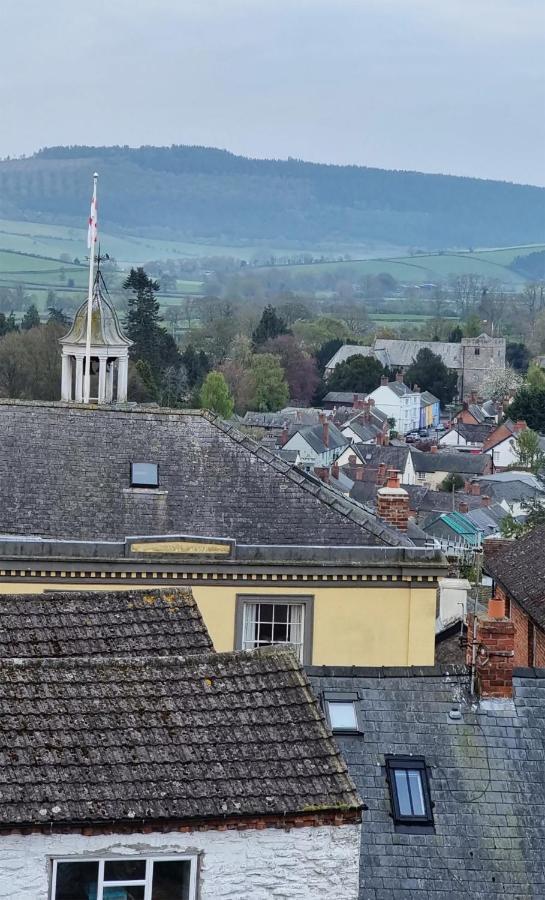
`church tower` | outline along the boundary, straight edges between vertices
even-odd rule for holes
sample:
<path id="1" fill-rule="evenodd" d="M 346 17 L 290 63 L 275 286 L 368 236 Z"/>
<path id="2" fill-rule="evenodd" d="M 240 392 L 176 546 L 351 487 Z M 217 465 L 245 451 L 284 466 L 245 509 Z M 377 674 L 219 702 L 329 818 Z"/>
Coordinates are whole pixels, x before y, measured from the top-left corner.
<path id="1" fill-rule="evenodd" d="M 90 401 L 101 404 L 110 403 L 124 403 L 127 399 L 128 361 L 128 351 L 132 343 L 122 332 L 116 312 L 101 290 L 101 276 L 97 271 L 95 280 L 92 300 L 90 370 L 91 394 Z M 73 323 L 68 333 L 59 340 L 62 346 L 62 378 L 61 399 L 68 401 L 84 402 L 88 299 L 84 301 L 76 313 Z M 92 377 L 98 374 L 98 379 Z"/>

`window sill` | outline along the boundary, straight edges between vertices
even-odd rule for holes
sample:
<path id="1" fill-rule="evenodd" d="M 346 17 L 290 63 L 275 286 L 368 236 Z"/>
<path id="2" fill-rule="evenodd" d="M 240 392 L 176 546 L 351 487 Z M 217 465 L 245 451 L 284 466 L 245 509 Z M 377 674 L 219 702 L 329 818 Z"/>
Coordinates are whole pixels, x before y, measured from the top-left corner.
<path id="1" fill-rule="evenodd" d="M 165 490 L 157 488 L 135 487 L 131 487 L 129 488 L 124 488 L 123 491 L 124 494 L 133 495 L 145 495 L 160 496 L 164 496 L 168 495 L 168 490 Z"/>

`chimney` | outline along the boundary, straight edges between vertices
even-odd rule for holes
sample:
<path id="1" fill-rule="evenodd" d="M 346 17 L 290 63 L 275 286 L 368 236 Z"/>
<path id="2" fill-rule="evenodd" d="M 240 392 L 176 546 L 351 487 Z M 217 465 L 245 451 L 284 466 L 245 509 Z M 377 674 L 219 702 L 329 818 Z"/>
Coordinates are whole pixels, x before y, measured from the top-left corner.
<path id="1" fill-rule="evenodd" d="M 284 423 L 280 437 L 280 447 L 283 447 L 287 442 L 289 438 L 289 431 L 287 423 Z"/>
<path id="2" fill-rule="evenodd" d="M 377 483 L 384 487 L 386 477 L 386 463 L 380 463 L 377 470 Z"/>
<path id="3" fill-rule="evenodd" d="M 338 479 L 339 477 L 339 466 L 337 461 L 336 461 L 332 464 L 331 469 L 331 474 L 333 478 Z"/>
<path id="4" fill-rule="evenodd" d="M 403 382 L 403 372 L 397 372 L 395 378 L 396 382 Z"/>
<path id="5" fill-rule="evenodd" d="M 350 454 L 348 460 L 349 466 L 353 466 L 357 465 L 357 458 L 355 454 Z"/>
<path id="6" fill-rule="evenodd" d="M 495 597 L 489 601 L 487 613 L 477 617 L 475 633 L 476 652 L 475 665 L 475 688 L 481 698 L 507 699 L 512 698 L 513 691 L 512 686 L 515 632 L 514 623 L 505 616 L 505 600 Z M 471 662 L 473 648 L 470 641 L 468 648 L 468 657 Z M 473 629 L 473 622 L 468 622 L 468 628 Z"/>
<path id="7" fill-rule="evenodd" d="M 408 526 L 409 510 L 409 497 L 407 492 L 400 486 L 399 477 L 399 473 L 395 470 L 389 470 L 388 475 L 388 480 L 386 486 L 378 489 L 376 509 L 377 515 L 389 524 L 401 531 L 406 531 Z"/>
<path id="8" fill-rule="evenodd" d="M 430 452 L 432 453 L 436 453 L 438 452 L 438 448 L 436 444 L 435 444 L 430 447 Z"/>
<path id="9" fill-rule="evenodd" d="M 329 480 L 329 469 L 326 465 L 326 467 L 314 467 L 314 474 L 322 481 L 327 484 Z"/>
<path id="10" fill-rule="evenodd" d="M 416 393 L 420 393 L 420 389 L 421 390 L 418 384 L 414 384 L 413 388 L 413 392 Z"/>
<path id="11" fill-rule="evenodd" d="M 364 472 L 365 468 L 364 465 L 358 462 L 355 468 L 355 480 L 358 481 L 363 481 L 364 477 Z"/>
<path id="12" fill-rule="evenodd" d="M 330 447 L 329 446 L 329 425 L 328 421 L 326 421 L 324 416 L 324 420 L 322 423 L 322 430 L 323 442 L 326 448 Z"/>
<path id="13" fill-rule="evenodd" d="M 363 422 L 368 423 L 370 422 L 370 401 L 361 401 L 361 407 L 363 411 L 362 418 Z"/>
<path id="14" fill-rule="evenodd" d="M 471 481 L 466 480 L 464 483 L 464 492 L 468 494 L 472 494 L 472 485 Z"/>
<path id="15" fill-rule="evenodd" d="M 477 392 L 474 390 L 473 389 L 470 393 L 470 401 L 472 404 L 476 404 L 477 402 Z"/>
<path id="16" fill-rule="evenodd" d="M 388 383 L 388 377 L 383 375 L 382 377 L 381 375 L 381 386 L 386 386 Z"/>
<path id="17" fill-rule="evenodd" d="M 527 425 L 526 421 L 522 420 L 523 421 L 517 421 L 514 426 L 514 433 L 518 433 L 527 429 Z"/>
<path id="18" fill-rule="evenodd" d="M 465 501 L 460 501 L 458 505 L 458 511 L 463 514 L 468 513 L 469 511 L 469 506 L 467 502 Z"/>
<path id="19" fill-rule="evenodd" d="M 486 538 L 483 543 L 484 560 L 488 559 L 493 555 L 499 551 L 501 551 L 511 546 L 513 542 L 512 539 L 506 538 Z"/>
<path id="20" fill-rule="evenodd" d="M 471 494 L 474 496 L 480 496 L 480 490 L 481 492 L 480 484 L 477 482 L 472 482 L 471 485 Z"/>
<path id="21" fill-rule="evenodd" d="M 481 498 L 481 506 L 484 507 L 490 507 L 491 503 L 491 499 L 490 496 L 486 495 L 482 495 Z"/>

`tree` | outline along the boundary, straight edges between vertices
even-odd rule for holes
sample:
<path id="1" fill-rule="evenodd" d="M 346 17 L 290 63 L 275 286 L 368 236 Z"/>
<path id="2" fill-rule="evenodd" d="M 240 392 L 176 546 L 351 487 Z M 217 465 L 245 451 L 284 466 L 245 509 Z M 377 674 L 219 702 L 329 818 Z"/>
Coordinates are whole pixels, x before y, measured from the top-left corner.
<path id="1" fill-rule="evenodd" d="M 335 339 L 340 340 L 343 344 L 350 336 L 350 331 L 344 322 L 327 316 L 323 316 L 311 321 L 298 320 L 293 326 L 293 333 L 304 345 L 311 352 L 315 352 L 324 344 Z"/>
<path id="2" fill-rule="evenodd" d="M 459 325 L 456 325 L 453 330 L 449 333 L 448 338 L 448 342 L 455 343 L 460 343 L 463 337 L 463 332 Z"/>
<path id="3" fill-rule="evenodd" d="M 525 384 L 533 388 L 545 388 L 545 371 L 539 364 L 532 362 L 528 368 L 526 376 Z"/>
<path id="4" fill-rule="evenodd" d="M 461 490 L 464 486 L 464 480 L 460 474 L 456 473 L 449 473 L 441 483 L 439 487 L 440 491 L 452 492 Z"/>
<path id="5" fill-rule="evenodd" d="M 255 347 L 259 347 L 268 341 L 282 335 L 290 332 L 283 318 L 277 314 L 276 309 L 271 305 L 267 305 L 264 310 L 261 319 L 252 335 L 252 339 Z"/>
<path id="6" fill-rule="evenodd" d="M 535 473 L 541 470 L 545 463 L 545 455 L 541 447 L 539 434 L 530 428 L 526 428 L 518 432 L 516 439 L 516 451 L 518 458 L 518 465 L 529 469 Z"/>
<path id="7" fill-rule="evenodd" d="M 221 371 L 225 378 L 226 382 L 233 397 L 236 412 L 242 415 L 249 410 L 251 410 L 255 401 L 256 386 L 254 376 L 250 368 L 245 368 L 243 364 L 239 361 L 229 359 L 224 362 L 221 367 Z"/>
<path id="8" fill-rule="evenodd" d="M 158 382 L 160 373 L 169 366 L 179 366 L 180 358 L 174 338 L 159 324 L 162 320 L 159 303 L 156 297 L 159 287 L 159 283 L 148 277 L 144 269 L 140 266 L 137 270 L 132 267 L 130 273 L 123 283 L 123 289 L 133 292 L 127 302 L 128 310 L 126 320 L 127 336 L 134 342 L 129 351 L 132 360 L 143 360 L 148 363 L 154 380 Z"/>
<path id="9" fill-rule="evenodd" d="M 264 353 L 255 355 L 252 360 L 251 371 L 254 381 L 254 387 L 253 408 L 259 411 L 276 411 L 286 405 L 289 398 L 289 389 L 284 377 L 284 373 L 277 356 Z"/>
<path id="10" fill-rule="evenodd" d="M 0 337 L 8 334 L 11 332 L 18 331 L 18 327 L 13 313 L 12 311 L 7 318 L 4 313 L 0 313 Z"/>
<path id="11" fill-rule="evenodd" d="M 506 361 L 514 370 L 520 374 L 526 374 L 530 360 L 530 352 L 524 343 L 520 342 L 509 342 L 506 346 Z"/>
<path id="12" fill-rule="evenodd" d="M 481 384 L 481 391 L 482 395 L 485 399 L 489 399 L 500 402 L 516 393 L 522 385 L 524 379 L 508 366 L 504 368 L 497 366 L 490 366 Z"/>
<path id="13" fill-rule="evenodd" d="M 234 401 L 224 376 L 221 372 L 213 371 L 208 373 L 200 391 L 200 401 L 201 407 L 213 411 L 227 420 L 232 416 L 234 408 Z"/>
<path id="14" fill-rule="evenodd" d="M 71 321 L 62 308 L 58 308 L 54 306 L 48 306 L 48 322 L 56 323 L 60 325 L 64 328 L 65 332 L 71 326 Z"/>
<path id="15" fill-rule="evenodd" d="M 451 402 L 456 393 L 458 376 L 456 372 L 450 372 L 439 355 L 435 354 L 428 348 L 422 348 L 418 353 L 414 362 L 408 369 L 405 376 L 406 383 L 410 385 L 417 385 L 423 390 L 428 391 L 438 398 L 442 407 Z"/>
<path id="16" fill-rule="evenodd" d="M 283 335 L 268 341 L 263 345 L 263 352 L 278 355 L 289 387 L 290 397 L 296 404 L 308 405 L 311 401 L 320 380 L 318 373 L 315 359 L 304 352 L 299 346 L 293 335 Z"/>
<path id="17" fill-rule="evenodd" d="M 380 362 L 373 357 L 363 356 L 353 356 L 337 365 L 327 381 L 328 391 L 352 391 L 356 393 L 369 393 L 380 385 L 381 379 L 387 372 Z"/>
<path id="18" fill-rule="evenodd" d="M 61 375 L 61 355 L 59 351 L 59 339 L 65 332 L 65 328 L 54 321 L 43 326 L 20 332 L 12 331 L 0 340 L 0 396 L 6 397 L 39 400 L 56 400 L 60 398 Z"/>
<path id="19" fill-rule="evenodd" d="M 509 417 L 516 421 L 525 421 L 530 428 L 540 433 L 545 432 L 545 387 L 535 388 L 528 385 L 523 385 L 517 392 L 507 410 Z"/>
<path id="20" fill-rule="evenodd" d="M 328 340 L 319 347 L 315 354 L 319 373 L 322 375 L 327 364 L 341 346 L 343 346 L 343 340 L 338 338 L 334 338 L 329 340 Z"/>
<path id="21" fill-rule="evenodd" d="M 312 318 L 312 314 L 307 305 L 300 301 L 299 302 L 294 295 L 294 298 L 282 303 L 278 308 L 278 312 L 287 325 L 290 326 L 297 320 L 308 320 Z"/>
<path id="22" fill-rule="evenodd" d="M 205 352 L 201 350 L 196 350 L 192 344 L 189 343 L 181 355 L 181 361 L 185 368 L 187 375 L 188 387 L 193 388 L 201 384 L 206 375 L 210 370 L 210 363 Z"/>
<path id="23" fill-rule="evenodd" d="M 39 327 L 41 323 L 40 316 L 37 308 L 33 302 L 27 309 L 21 321 L 21 329 L 25 331 L 35 327 Z"/>

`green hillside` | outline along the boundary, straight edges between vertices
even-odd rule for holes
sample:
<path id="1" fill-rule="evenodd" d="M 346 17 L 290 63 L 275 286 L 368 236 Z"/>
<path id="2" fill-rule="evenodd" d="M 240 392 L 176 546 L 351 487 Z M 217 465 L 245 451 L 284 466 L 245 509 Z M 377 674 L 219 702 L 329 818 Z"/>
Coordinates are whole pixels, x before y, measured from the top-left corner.
<path id="1" fill-rule="evenodd" d="M 92 171 L 100 173 L 100 216 L 112 234 L 123 237 L 130 235 L 164 243 L 203 244 L 209 247 L 274 247 L 295 249 L 352 246 L 376 251 L 378 247 L 418 247 L 426 250 L 453 247 L 520 245 L 545 241 L 545 188 L 449 176 L 348 166 L 323 165 L 294 160 L 253 160 L 212 148 L 175 146 L 171 147 L 49 147 L 26 159 L 0 161 L 0 216 L 6 220 L 44 223 L 79 228 L 88 210 Z M 71 254 L 73 246 L 69 235 L 65 251 Z M 115 255 L 126 258 L 126 250 L 121 249 Z"/>
<path id="2" fill-rule="evenodd" d="M 340 262 L 324 262 L 281 266 L 275 268 L 276 273 L 285 276 L 286 284 L 299 281 L 305 277 L 330 272 L 346 278 L 387 273 L 400 282 L 419 283 L 445 280 L 452 275 L 473 274 L 488 279 L 498 280 L 506 285 L 522 285 L 525 280 L 521 274 L 509 268 L 514 259 L 545 250 L 545 244 L 533 244 L 523 246 L 466 252 L 444 252 L 432 254 L 418 254 L 410 256 L 359 260 L 353 259 Z M 261 267 L 256 271 L 272 271 L 271 267 Z"/>

